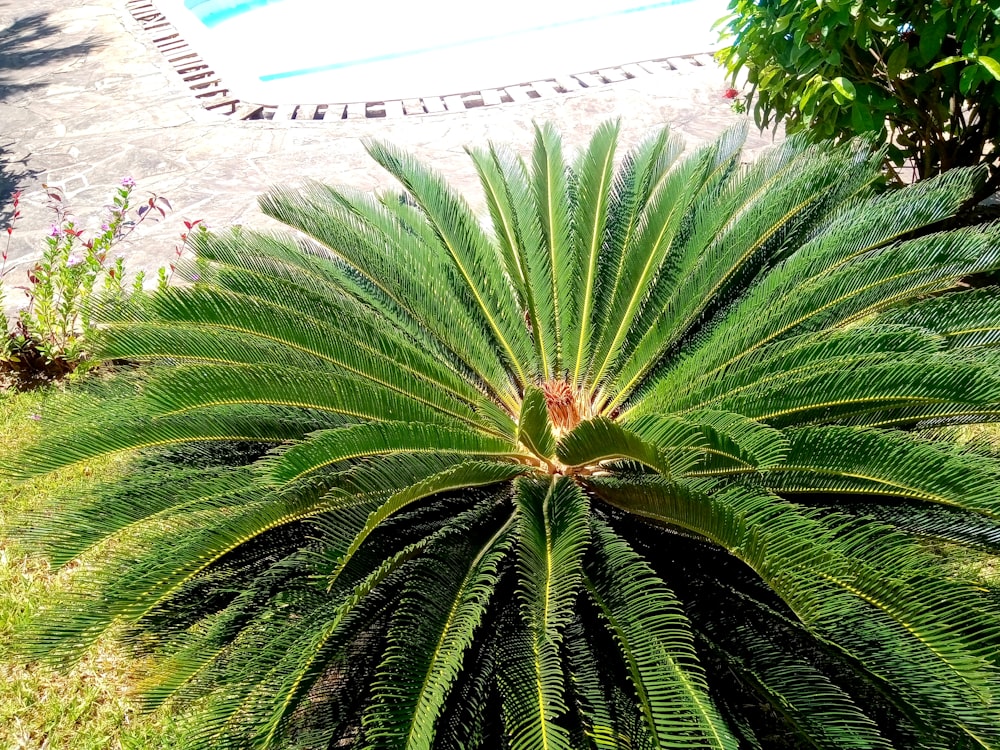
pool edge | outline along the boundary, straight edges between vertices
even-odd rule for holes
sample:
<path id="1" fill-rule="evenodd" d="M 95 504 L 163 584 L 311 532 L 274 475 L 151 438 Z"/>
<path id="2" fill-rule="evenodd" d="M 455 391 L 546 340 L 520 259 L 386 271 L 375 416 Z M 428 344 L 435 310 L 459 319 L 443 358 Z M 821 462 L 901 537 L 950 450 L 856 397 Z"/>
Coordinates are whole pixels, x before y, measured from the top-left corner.
<path id="1" fill-rule="evenodd" d="M 131 16 L 178 75 L 204 109 L 237 120 L 335 121 L 390 118 L 455 113 L 572 94 L 643 77 L 682 72 L 687 69 L 716 65 L 711 52 L 698 53 L 633 62 L 582 72 L 562 75 L 471 92 L 424 96 L 405 99 L 311 104 L 261 104 L 244 101 L 225 85 L 221 78 L 188 43 L 152 0 L 127 0 L 126 6 Z"/>

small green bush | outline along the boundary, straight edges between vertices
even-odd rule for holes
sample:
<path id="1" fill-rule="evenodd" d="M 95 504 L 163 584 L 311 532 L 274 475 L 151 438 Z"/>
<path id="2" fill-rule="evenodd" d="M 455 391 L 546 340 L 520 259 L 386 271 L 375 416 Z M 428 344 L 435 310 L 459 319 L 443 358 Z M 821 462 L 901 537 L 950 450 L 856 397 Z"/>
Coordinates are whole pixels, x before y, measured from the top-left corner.
<path id="1" fill-rule="evenodd" d="M 748 98 L 758 125 L 765 128 L 784 118 L 788 132 L 807 129 L 816 140 L 875 132 L 890 144 L 890 156 L 898 169 L 909 156 L 917 176 L 925 178 L 955 167 L 988 163 L 991 175 L 978 197 L 985 197 L 1000 188 L 1000 163 L 996 160 L 1000 139 L 1000 14 L 998 3 L 975 0 L 921 0 L 914 2 L 803 2 L 799 0 L 731 0 L 728 27 L 734 42 L 718 55 L 734 78 L 744 69 L 753 88 Z"/>
<path id="2" fill-rule="evenodd" d="M 89 351 L 97 329 L 91 315 L 98 299 L 110 301 L 143 291 L 144 273 L 138 272 L 130 289 L 123 285 L 125 274 L 124 257 L 112 251 L 150 216 L 164 217 L 171 204 L 161 196 L 152 195 L 133 211 L 132 196 L 135 183 L 131 177 L 124 177 L 116 191 L 99 231 L 86 233 L 70 212 L 61 189 L 44 185 L 54 220 L 40 260 L 26 269 L 26 284 L 19 287 L 26 294 L 26 303 L 21 306 L 10 330 L 5 319 L 0 315 L 0 373 L 13 372 L 16 381 L 27 383 L 65 375 L 79 368 L 86 369 L 94 364 Z M 10 224 L 6 227 L 7 241 L 0 255 L 0 282 L 13 268 L 8 263 L 11 236 L 20 217 L 20 192 L 14 192 Z M 160 268 L 160 286 L 167 284 L 167 271 Z M 0 310 L 3 305 L 3 290 L 0 286 Z M 199 222 L 185 222 L 189 230 Z"/>

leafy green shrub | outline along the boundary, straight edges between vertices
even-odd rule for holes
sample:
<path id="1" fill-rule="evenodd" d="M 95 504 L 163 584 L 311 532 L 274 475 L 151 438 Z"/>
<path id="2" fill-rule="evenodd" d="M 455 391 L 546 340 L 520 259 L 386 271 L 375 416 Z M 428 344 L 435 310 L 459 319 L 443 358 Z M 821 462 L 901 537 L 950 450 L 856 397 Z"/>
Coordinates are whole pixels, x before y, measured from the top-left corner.
<path id="1" fill-rule="evenodd" d="M 20 308 L 12 330 L 3 336 L 0 363 L 27 380 L 37 377 L 58 377 L 91 364 L 89 352 L 96 330 L 91 311 L 99 297 L 107 301 L 122 300 L 131 292 L 142 291 L 143 273 L 136 274 L 130 290 L 123 284 L 125 269 L 123 256 L 111 256 L 112 250 L 150 216 L 165 216 L 170 203 L 162 196 L 152 196 L 133 212 L 132 198 L 135 182 L 127 176 L 116 191 L 107 220 L 89 238 L 70 215 L 60 188 L 45 186 L 54 218 L 41 259 L 27 270 L 27 284 L 21 287 L 26 296 L 26 303 Z M 7 273 L 8 251 L 16 220 L 20 217 L 20 193 L 14 193 L 12 221 L 7 228 L 7 241 L 0 265 L 0 282 Z"/>
<path id="2" fill-rule="evenodd" d="M 166 289 L 136 309 L 116 309 L 100 337 L 100 355 L 149 363 L 100 393 L 82 393 L 74 413 L 10 469 L 24 477 L 127 449 L 145 449 L 143 462 L 91 500 L 68 499 L 37 521 L 30 535 L 59 567 L 110 538 L 117 544 L 72 595 L 44 613 L 27 645 L 39 658 L 70 662 L 113 623 L 160 663 L 146 702 L 189 701 L 200 713 L 204 747 L 521 748 L 983 747 L 1000 744 L 997 658 L 1000 630 L 996 593 L 955 575 L 936 551 L 942 542 L 975 550 L 1000 547 L 1000 459 L 913 428 L 993 420 L 1000 410 L 1000 289 L 966 290 L 963 277 L 1000 268 L 1000 225 L 927 234 L 925 229 L 955 212 L 982 183 L 983 171 L 957 170 L 887 195 L 877 193 L 883 154 L 792 140 L 741 170 L 741 133 L 732 133 L 681 161 L 679 143 L 662 131 L 631 150 L 614 170 L 618 126 L 605 124 L 571 163 L 553 129 L 539 128 L 529 166 L 504 147 L 471 150 L 492 220 L 487 228 L 438 175 L 390 145 L 373 144 L 369 152 L 407 191 L 378 197 L 317 185 L 264 197 L 263 210 L 316 241 L 239 231 L 196 239 L 197 262 L 184 269 L 191 286 Z"/>
<path id="3" fill-rule="evenodd" d="M 990 177 L 977 195 L 982 198 L 1000 189 L 1000 15 L 995 4 L 974 0 L 941 0 L 853 2 L 805 2 L 801 0 L 731 0 L 728 29 L 735 39 L 719 56 L 734 77 L 744 68 L 754 89 L 749 96 L 757 123 L 765 128 L 783 118 L 789 133 L 806 129 L 816 139 L 874 133 L 891 144 L 890 152 L 897 167 L 908 155 L 921 179 L 958 166 L 990 165 Z"/>
<path id="4" fill-rule="evenodd" d="M 0 326 L 0 361 L 6 360 L 10 355 L 11 338 L 8 336 L 7 321 L 3 313 L 5 296 L 4 289 L 2 282 L 9 272 L 9 260 L 11 240 L 17 220 L 21 218 L 20 203 L 21 194 L 19 190 L 11 193 L 11 208 L 9 212 L 9 219 L 4 229 L 7 235 L 2 252 L 0 252 L 0 318 L 3 322 Z"/>

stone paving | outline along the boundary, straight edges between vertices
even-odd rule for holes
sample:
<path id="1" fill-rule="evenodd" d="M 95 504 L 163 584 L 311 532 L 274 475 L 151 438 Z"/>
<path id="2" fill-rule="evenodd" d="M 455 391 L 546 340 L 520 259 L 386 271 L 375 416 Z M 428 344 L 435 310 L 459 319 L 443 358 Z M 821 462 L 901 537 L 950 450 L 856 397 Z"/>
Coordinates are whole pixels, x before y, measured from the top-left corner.
<path id="1" fill-rule="evenodd" d="M 153 193 L 167 197 L 175 210 L 157 224 L 144 223 L 120 249 L 130 270 L 154 271 L 171 260 L 185 220 L 203 219 L 213 229 L 239 224 L 268 229 L 272 224 L 256 208 L 256 197 L 273 185 L 292 185 L 314 179 L 366 189 L 389 189 L 393 181 L 364 154 L 364 139 L 381 138 L 407 148 L 445 173 L 478 210 L 482 210 L 478 181 L 462 146 L 493 141 L 509 143 L 526 153 L 530 146 L 534 121 L 552 121 L 562 132 L 569 148 L 580 147 L 600 121 L 621 117 L 624 145 L 665 124 L 684 136 L 689 147 L 705 142 L 742 119 L 721 95 L 727 86 L 723 72 L 715 64 L 694 65 L 550 97 L 457 112 L 400 117 L 331 121 L 238 120 L 203 108 L 126 8 L 126 0 L 0 0 L 0 169 L 19 183 L 22 215 L 12 236 L 5 284 L 8 313 L 25 299 L 14 287 L 25 282 L 25 270 L 39 257 L 52 220 L 42 183 L 60 187 L 79 222 L 96 226 L 122 176 L 130 176 L 138 183 L 137 197 Z M 771 133 L 758 134 L 751 126 L 746 158 L 772 143 Z M 0 195 L 0 226 L 9 218 L 9 195 Z"/>

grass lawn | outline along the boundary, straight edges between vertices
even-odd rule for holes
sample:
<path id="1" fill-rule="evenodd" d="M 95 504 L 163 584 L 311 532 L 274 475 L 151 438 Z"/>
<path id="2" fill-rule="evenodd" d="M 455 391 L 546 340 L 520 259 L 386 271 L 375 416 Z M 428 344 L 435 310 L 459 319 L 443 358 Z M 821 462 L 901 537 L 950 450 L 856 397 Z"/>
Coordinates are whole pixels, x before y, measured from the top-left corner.
<path id="1" fill-rule="evenodd" d="M 166 712 L 151 714 L 138 713 L 133 691 L 143 672 L 144 665 L 104 638 L 79 665 L 67 672 L 36 664 L 25 665 L 12 651 L 12 636 L 39 608 L 49 594 L 66 586 L 72 578 L 73 568 L 54 571 L 9 537 L 10 529 L 25 522 L 25 512 L 46 506 L 55 492 L 83 490 L 86 485 L 113 474 L 123 459 L 98 461 L 15 487 L 0 479 L 0 748 L 12 750 L 113 750 L 117 749 L 156 750 L 187 747 L 184 728 Z M 54 394 L 50 391 L 16 393 L 0 390 L 0 465 L 5 465 L 14 451 L 33 437 L 40 427 L 39 417 Z"/>

